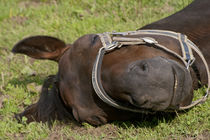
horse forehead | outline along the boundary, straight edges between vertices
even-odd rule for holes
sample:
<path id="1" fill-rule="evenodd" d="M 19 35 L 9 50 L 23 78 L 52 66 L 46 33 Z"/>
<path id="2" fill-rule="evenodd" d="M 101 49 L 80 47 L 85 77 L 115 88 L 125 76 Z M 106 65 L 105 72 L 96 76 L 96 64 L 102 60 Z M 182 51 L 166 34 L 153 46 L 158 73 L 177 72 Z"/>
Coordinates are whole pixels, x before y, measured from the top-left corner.
<path id="1" fill-rule="evenodd" d="M 98 54 L 98 49 L 103 46 L 102 45 L 100 39 L 97 34 L 87 34 L 77 39 L 73 44 L 72 48 L 67 51 L 64 55 L 62 61 L 64 62 L 61 66 L 71 65 L 73 64 L 69 64 L 70 63 L 76 64 L 80 66 L 89 64 L 93 64 L 96 58 L 97 52 Z M 143 59 L 145 59 L 153 57 L 159 54 L 167 57 L 167 54 L 163 54 L 166 52 L 156 49 L 152 47 L 146 47 L 143 45 L 136 45 L 136 47 L 132 46 L 126 46 L 109 53 L 105 55 L 104 59 L 103 60 L 103 69 L 109 69 L 110 67 L 115 65 L 121 63 L 122 66 L 125 66 L 132 62 L 136 60 Z M 151 36 L 161 42 L 161 44 L 166 45 L 173 46 L 172 49 L 176 52 L 179 50 L 176 50 L 180 48 L 176 47 L 177 45 L 176 40 L 164 37 Z M 143 36 L 138 36 L 141 37 Z"/>
<path id="2" fill-rule="evenodd" d="M 95 60 L 97 53 L 98 48 L 100 48 L 100 46 L 97 40 L 97 35 L 85 35 L 79 38 L 73 43 L 71 48 L 65 52 L 65 53 L 62 57 L 59 62 L 59 69 L 67 72 L 67 71 L 63 69 L 69 69 L 70 71 L 81 71 L 85 72 L 90 69 Z M 98 46 L 93 46 L 96 44 L 98 44 Z M 79 72 L 75 72 L 77 73 Z M 81 70 L 78 70 L 79 69 Z"/>

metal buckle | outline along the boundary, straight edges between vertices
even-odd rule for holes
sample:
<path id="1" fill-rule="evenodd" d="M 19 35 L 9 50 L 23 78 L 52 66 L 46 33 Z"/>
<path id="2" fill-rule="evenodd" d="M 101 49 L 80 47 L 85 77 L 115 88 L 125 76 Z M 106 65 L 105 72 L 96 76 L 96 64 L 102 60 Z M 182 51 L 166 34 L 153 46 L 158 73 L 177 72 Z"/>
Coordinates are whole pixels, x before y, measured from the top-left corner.
<path id="1" fill-rule="evenodd" d="M 142 38 L 143 41 L 150 44 L 157 44 L 158 42 L 154 39 L 149 37 L 146 37 Z"/>
<path id="2" fill-rule="evenodd" d="M 188 60 L 187 64 L 187 68 L 188 70 L 190 66 L 194 63 L 195 59 L 190 59 L 192 60 Z"/>
<path id="3" fill-rule="evenodd" d="M 105 51 L 111 51 L 117 47 L 118 47 L 119 43 L 115 41 L 113 42 L 111 42 L 113 43 L 107 46 L 103 48 L 105 48 Z"/>

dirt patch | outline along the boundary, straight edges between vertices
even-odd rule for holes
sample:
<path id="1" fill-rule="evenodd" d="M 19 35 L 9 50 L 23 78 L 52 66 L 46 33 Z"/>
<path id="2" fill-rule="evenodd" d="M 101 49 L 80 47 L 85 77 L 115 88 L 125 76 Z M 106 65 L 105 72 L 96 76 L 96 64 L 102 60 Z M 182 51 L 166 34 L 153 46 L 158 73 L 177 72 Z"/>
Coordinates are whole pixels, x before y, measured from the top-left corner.
<path id="1" fill-rule="evenodd" d="M 73 131 L 73 132 L 81 135 L 85 135 L 89 134 L 89 135 L 102 138 L 104 140 L 112 139 L 117 137 L 118 136 L 117 131 L 118 133 L 118 129 L 117 126 L 111 125 L 112 124 L 107 124 L 102 126 L 96 127 L 90 126 L 86 127 L 82 126 L 74 126 L 71 131 Z M 103 133 L 106 137 L 102 137 L 104 138 L 100 137 L 102 136 Z"/>
<path id="2" fill-rule="evenodd" d="M 19 3 L 19 7 L 25 8 L 34 7 L 34 8 L 39 7 L 42 3 L 40 1 L 36 0 L 32 0 L 30 1 L 23 1 Z"/>
<path id="3" fill-rule="evenodd" d="M 4 55 L 10 52 L 10 49 L 7 49 L 10 47 L 5 46 L 4 47 L 0 47 L 0 52 L 3 56 L 4 53 Z"/>
<path id="4" fill-rule="evenodd" d="M 2 94 L 0 90 L 0 108 L 3 108 L 4 106 L 4 101 L 8 99 L 10 98 L 8 96 L 3 94 L 3 92 Z"/>
<path id="5" fill-rule="evenodd" d="M 14 139 L 22 140 L 26 139 L 24 137 L 24 134 L 21 133 L 17 133 L 12 136 Z"/>
<path id="6" fill-rule="evenodd" d="M 174 11 L 174 8 L 173 7 L 169 5 L 169 1 L 167 1 L 164 6 L 160 9 L 162 12 L 170 12 Z"/>
<path id="7" fill-rule="evenodd" d="M 49 140 L 57 140 L 62 138 L 66 140 L 66 139 L 70 140 L 74 140 L 74 138 L 72 137 L 68 138 L 65 136 L 61 135 L 61 133 L 59 132 L 54 132 L 52 133 L 51 133 L 48 139 Z"/>
<path id="8" fill-rule="evenodd" d="M 56 124 L 56 126 L 52 128 L 50 133 L 47 139 L 52 140 L 56 140 L 61 138 L 65 140 L 75 140 L 74 134 L 76 134 L 80 136 L 91 136 L 93 139 L 94 137 L 99 138 L 100 136 L 100 139 L 105 140 L 116 139 L 118 136 L 118 132 L 119 130 L 117 126 L 110 124 L 108 124 L 96 127 L 89 125 L 90 124 L 80 125 L 81 124 L 70 122 L 72 123 L 62 123 Z M 67 126 L 70 128 L 66 131 L 69 131 L 67 132 L 61 132 L 61 131 L 63 127 L 65 127 Z M 71 132 L 70 136 L 69 134 L 68 132 L 69 132 Z M 74 135 L 71 135 L 72 134 Z"/>
<path id="9" fill-rule="evenodd" d="M 171 5 L 170 7 L 169 0 L 167 0 L 163 6 L 160 6 L 154 7 L 152 11 L 159 14 L 162 13 L 170 13 L 174 11 L 174 9 Z M 147 11 L 149 7 L 146 6 L 146 7 L 141 8 L 143 9 L 143 11 Z M 140 13 L 142 13 L 141 11 Z"/>
<path id="10" fill-rule="evenodd" d="M 3 99 L 3 94 L 0 90 L 0 110 L 3 106 L 3 101 L 4 97 Z"/>
<path id="11" fill-rule="evenodd" d="M 57 140 L 62 138 L 64 140 L 74 140 L 76 139 L 72 136 L 65 136 L 67 135 L 61 132 L 61 131 L 64 126 L 73 125 L 68 123 L 67 124 L 61 123 L 59 122 L 55 127 L 51 128 L 50 132 L 47 139 L 45 140 Z M 71 131 L 71 129 L 68 130 Z"/>
<path id="12" fill-rule="evenodd" d="M 197 137 L 189 139 L 192 140 L 190 139 L 194 140 L 196 139 L 197 140 L 210 140 L 210 131 L 206 131 L 202 133 L 202 134 L 197 136 Z"/>
<path id="13" fill-rule="evenodd" d="M 26 8 L 32 7 L 35 8 L 45 4 L 57 4 L 58 2 L 58 0 L 31 0 L 29 1 L 23 1 L 19 3 L 19 7 Z"/>
<path id="14" fill-rule="evenodd" d="M 205 131 L 201 134 L 199 134 L 199 135 L 194 137 L 189 135 L 190 136 L 183 137 L 185 136 L 181 137 L 183 136 L 172 138 L 174 139 L 168 138 L 170 140 L 178 139 L 183 140 L 210 140 L 210 131 Z"/>
<path id="15" fill-rule="evenodd" d="M 11 17 L 11 21 L 15 23 L 16 24 L 22 25 L 29 19 L 27 17 L 19 16 L 13 16 L 15 17 Z"/>

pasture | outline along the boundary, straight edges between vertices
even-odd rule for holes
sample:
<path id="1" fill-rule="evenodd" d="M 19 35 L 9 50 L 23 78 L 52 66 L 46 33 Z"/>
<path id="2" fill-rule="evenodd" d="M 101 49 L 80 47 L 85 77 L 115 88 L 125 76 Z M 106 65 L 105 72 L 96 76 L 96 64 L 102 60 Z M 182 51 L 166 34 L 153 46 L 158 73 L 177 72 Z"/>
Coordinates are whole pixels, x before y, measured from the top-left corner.
<path id="1" fill-rule="evenodd" d="M 66 42 L 71 43 L 80 36 L 90 33 L 98 33 L 116 31 L 122 31 L 135 30 L 147 24 L 165 17 L 172 14 L 188 5 L 193 0 L 76 0 L 1 0 L 0 3 L 0 139 L 78 139 L 168 139 L 210 139 L 210 100 L 186 112 L 166 113 L 159 113 L 152 115 L 140 115 L 139 120 L 123 122 L 116 121 L 108 124 L 97 127 L 92 126 L 86 123 L 78 124 L 73 121 L 68 123 L 60 122 L 54 122 L 50 129 L 47 124 L 34 122 L 26 125 L 26 118 L 23 118 L 23 123 L 18 123 L 14 118 L 14 114 L 23 111 L 25 107 L 37 101 L 44 79 L 49 75 L 57 73 L 57 64 L 51 61 L 35 60 L 23 55 L 15 55 L 10 52 L 14 44 L 25 37 L 33 35 L 47 35 L 59 38 Z M 205 90 L 202 88 L 194 92 L 201 95 Z"/>

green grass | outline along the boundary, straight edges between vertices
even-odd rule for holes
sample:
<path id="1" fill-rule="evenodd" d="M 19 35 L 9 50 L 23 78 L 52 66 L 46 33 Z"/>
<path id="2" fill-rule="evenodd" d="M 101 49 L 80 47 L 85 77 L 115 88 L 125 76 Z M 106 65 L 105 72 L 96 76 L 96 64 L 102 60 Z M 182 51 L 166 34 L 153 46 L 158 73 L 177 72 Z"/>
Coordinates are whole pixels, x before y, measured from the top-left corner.
<path id="1" fill-rule="evenodd" d="M 10 51 L 15 43 L 27 36 L 40 34 L 53 36 L 62 39 L 68 43 L 72 43 L 76 39 L 82 35 L 89 33 L 98 33 L 112 31 L 120 31 L 135 30 L 147 24 L 172 14 L 188 5 L 193 0 L 76 0 L 17 0 L 1 0 L 0 3 L 0 93 L 0 139 L 91 139 L 178 139 L 210 137 L 210 113 L 209 108 L 210 104 L 209 100 L 205 103 L 192 109 L 188 112 L 184 113 L 177 113 L 174 118 L 172 114 L 161 113 L 152 116 L 140 116 L 140 121 L 115 122 L 98 127 L 94 127 L 88 124 L 84 123 L 82 127 L 72 123 L 66 124 L 59 122 L 55 122 L 50 130 L 46 124 L 38 123 L 20 124 L 13 118 L 15 113 L 23 111 L 26 106 L 37 101 L 39 95 L 39 91 L 45 77 L 49 75 L 57 73 L 57 64 L 53 62 L 36 60 L 30 58 L 22 55 L 13 55 Z M 197 93 L 203 92 L 201 88 Z"/>

